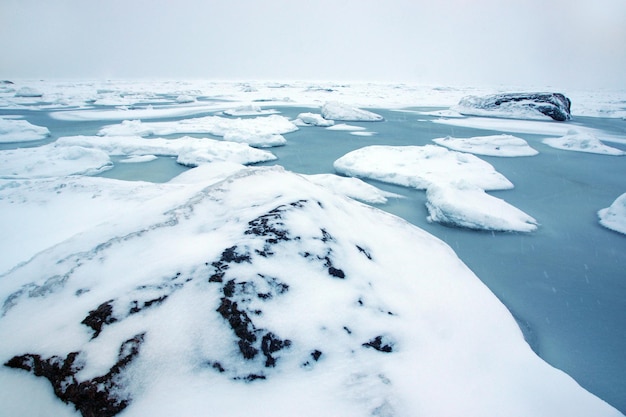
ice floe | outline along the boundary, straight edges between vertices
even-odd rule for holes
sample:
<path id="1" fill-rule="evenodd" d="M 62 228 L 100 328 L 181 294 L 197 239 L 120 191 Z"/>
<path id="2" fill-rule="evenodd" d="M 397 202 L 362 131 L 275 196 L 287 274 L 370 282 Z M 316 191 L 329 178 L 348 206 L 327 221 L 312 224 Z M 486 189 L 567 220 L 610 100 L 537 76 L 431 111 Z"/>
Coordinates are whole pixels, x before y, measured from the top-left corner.
<path id="1" fill-rule="evenodd" d="M 324 127 L 329 127 L 334 125 L 334 121 L 323 118 L 321 114 L 318 114 L 309 112 L 305 112 L 298 115 L 298 119 L 305 125 L 317 126 Z"/>
<path id="2" fill-rule="evenodd" d="M 306 175 L 305 177 L 316 184 L 321 185 L 333 191 L 338 194 L 364 202 L 374 204 L 386 204 L 389 198 L 404 198 L 400 195 L 384 191 L 357 178 L 351 177 L 346 177 L 330 174 L 317 174 L 313 175 Z"/>
<path id="3" fill-rule="evenodd" d="M 279 113 L 277 110 L 271 109 L 263 109 L 259 106 L 250 104 L 248 105 L 240 106 L 232 109 L 228 109 L 223 111 L 224 114 L 231 116 L 255 116 L 276 114 Z"/>
<path id="4" fill-rule="evenodd" d="M 140 163 L 154 161 L 152 160 L 158 159 L 158 156 L 154 155 L 138 155 L 122 159 L 118 162 L 123 163 Z"/>
<path id="5" fill-rule="evenodd" d="M 43 92 L 42 92 L 37 89 L 32 87 L 24 86 L 17 90 L 14 95 L 15 97 L 32 98 L 38 98 L 43 96 Z"/>
<path id="6" fill-rule="evenodd" d="M 367 128 L 361 126 L 351 125 L 343 123 L 342 123 L 327 127 L 328 130 L 347 131 L 365 131 L 366 129 Z"/>
<path id="7" fill-rule="evenodd" d="M 449 136 L 444 138 L 439 138 L 433 139 L 433 142 L 453 150 L 480 155 L 506 157 L 532 156 L 539 154 L 536 150 L 529 146 L 525 140 L 511 135 L 504 134 L 500 135 L 480 136 L 469 138 L 454 138 Z"/>
<path id="8" fill-rule="evenodd" d="M 586 132 L 570 131 L 565 136 L 553 138 L 546 138 L 542 142 L 554 148 L 565 150 L 591 153 L 607 155 L 620 156 L 625 155 L 626 152 L 616 148 L 605 145 L 593 134 Z"/>
<path id="9" fill-rule="evenodd" d="M 327 102 L 322 106 L 321 113 L 324 118 L 329 120 L 350 121 L 365 121 L 369 122 L 380 121 L 384 121 L 383 117 L 375 113 L 338 102 Z"/>
<path id="10" fill-rule="evenodd" d="M 60 240 L 5 273 L 0 281 L 0 362 L 0 398 L 4 407 L 17 415 L 35 415 L 43 404 L 56 404 L 56 416 L 95 415 L 116 416 L 216 415 L 369 416 L 417 415 L 442 416 L 619 416 L 617 411 L 579 386 L 572 378 L 541 360 L 529 347 L 511 314 L 446 244 L 403 220 L 342 197 L 280 168 L 240 168 L 223 178 L 221 166 L 200 167 L 203 175 L 215 168 L 213 179 L 198 183 L 151 184 L 89 178 L 13 182 L 0 189 L 19 199 L 44 203 L 27 205 L 34 211 L 21 214 L 21 203 L 0 198 L 0 206 L 12 221 L 35 219 L 35 229 L 45 236 L 52 229 Z M 45 221 L 48 210 L 63 219 L 64 234 L 60 223 Z"/>
<path id="11" fill-rule="evenodd" d="M 153 138 L 147 139 L 137 136 L 72 136 L 59 138 L 56 142 L 56 146 L 75 146 L 96 149 L 105 152 L 109 155 L 128 155 L 143 156 L 148 155 L 171 156 L 177 157 L 177 162 L 183 165 L 192 166 L 218 161 L 229 161 L 244 164 L 248 164 L 268 161 L 276 159 L 275 155 L 267 151 L 253 148 L 247 144 L 203 138 L 184 137 L 176 139 Z"/>
<path id="12" fill-rule="evenodd" d="M 610 229 L 621 233 L 626 234 L 626 193 L 619 197 L 607 208 L 599 210 L 598 215 L 600 220 L 600 224 Z"/>
<path id="13" fill-rule="evenodd" d="M 530 232 L 537 228 L 537 221 L 522 211 L 503 200 L 490 195 L 478 187 L 469 185 L 462 180 L 452 184 L 436 184 L 429 187 L 426 192 L 427 200 L 426 206 L 429 212 L 428 220 L 444 224 L 480 230 Z"/>
<path id="14" fill-rule="evenodd" d="M 34 125 L 25 120 L 10 118 L 0 117 L 0 143 L 34 141 L 44 139 L 50 135 L 50 131 L 45 127 Z"/>
<path id="15" fill-rule="evenodd" d="M 180 134 L 209 134 L 222 137 L 227 141 L 244 143 L 257 147 L 271 147 L 284 145 L 286 141 L 282 134 L 293 132 L 299 128 L 285 116 L 271 115 L 266 117 L 246 118 L 231 118 L 216 116 L 209 116 L 198 118 L 193 118 L 170 122 L 143 122 L 139 120 L 126 120 L 119 124 L 106 126 L 97 133 L 102 136 L 130 136 L 134 135 L 143 136 L 157 135 L 158 136 Z"/>

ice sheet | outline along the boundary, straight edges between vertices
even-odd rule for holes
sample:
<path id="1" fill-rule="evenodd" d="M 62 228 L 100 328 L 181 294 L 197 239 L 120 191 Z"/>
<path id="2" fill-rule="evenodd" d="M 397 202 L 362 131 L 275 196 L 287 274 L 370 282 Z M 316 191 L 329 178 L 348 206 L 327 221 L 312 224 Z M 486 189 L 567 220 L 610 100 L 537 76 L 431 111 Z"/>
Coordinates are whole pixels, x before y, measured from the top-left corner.
<path id="1" fill-rule="evenodd" d="M 481 136 L 469 138 L 454 138 L 449 136 L 444 138 L 437 138 L 432 140 L 437 144 L 461 152 L 467 152 L 478 155 L 506 157 L 532 156 L 539 153 L 527 144 L 526 140 L 513 136 L 504 134 L 502 135 Z"/>
<path id="2" fill-rule="evenodd" d="M 547 138 L 543 140 L 543 143 L 555 148 L 565 150 L 591 153 L 607 155 L 620 156 L 625 155 L 626 152 L 620 150 L 603 144 L 595 135 L 587 132 L 582 133 L 574 131 L 564 136 L 555 138 Z"/>
<path id="3" fill-rule="evenodd" d="M 43 139 L 49 136 L 50 132 L 48 128 L 34 125 L 25 120 L 21 120 L 12 118 L 0 117 L 0 143 L 34 141 Z"/>

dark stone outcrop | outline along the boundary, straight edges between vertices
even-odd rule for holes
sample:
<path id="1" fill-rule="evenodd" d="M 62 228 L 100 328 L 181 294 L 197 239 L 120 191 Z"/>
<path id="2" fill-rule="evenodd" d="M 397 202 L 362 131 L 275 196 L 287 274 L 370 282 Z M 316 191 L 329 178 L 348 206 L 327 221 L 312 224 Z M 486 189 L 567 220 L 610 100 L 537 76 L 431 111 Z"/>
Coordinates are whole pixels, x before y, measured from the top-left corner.
<path id="1" fill-rule="evenodd" d="M 362 346 L 375 349 L 376 350 L 385 353 L 389 353 L 393 352 L 394 343 L 384 336 L 378 336 L 368 342 L 363 344 Z"/>
<path id="2" fill-rule="evenodd" d="M 460 100 L 459 105 L 462 109 L 469 109 L 474 108 L 479 110 L 492 111 L 498 111 L 504 105 L 518 105 L 521 107 L 531 108 L 557 121 L 565 121 L 571 119 L 571 100 L 560 93 L 505 93 L 501 94 L 491 95 L 481 97 L 471 96 L 465 97 Z"/>

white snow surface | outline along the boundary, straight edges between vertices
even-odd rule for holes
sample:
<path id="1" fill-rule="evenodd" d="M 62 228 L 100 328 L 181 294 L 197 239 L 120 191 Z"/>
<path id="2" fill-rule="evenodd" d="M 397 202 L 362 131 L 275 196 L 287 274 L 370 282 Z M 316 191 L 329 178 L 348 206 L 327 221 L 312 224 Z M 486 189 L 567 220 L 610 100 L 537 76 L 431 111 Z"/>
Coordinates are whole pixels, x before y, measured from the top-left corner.
<path id="1" fill-rule="evenodd" d="M 386 204 L 389 198 L 403 198 L 402 196 L 394 193 L 386 192 L 357 178 L 351 177 L 346 177 L 330 174 L 316 174 L 304 176 L 312 182 L 325 187 L 340 195 L 344 196 L 368 203 L 375 204 Z"/>
<path id="2" fill-rule="evenodd" d="M 341 102 L 332 101 L 324 104 L 321 109 L 321 113 L 324 118 L 329 120 L 350 121 L 363 121 L 372 122 L 384 120 L 382 116 L 372 112 L 358 108 L 352 106 Z"/>
<path id="3" fill-rule="evenodd" d="M 334 121 L 323 118 L 321 114 L 313 113 L 309 112 L 299 113 L 298 118 L 299 120 L 306 125 L 325 127 L 334 126 Z"/>
<path id="4" fill-rule="evenodd" d="M 247 144 L 203 138 L 184 137 L 175 139 L 152 138 L 148 139 L 137 136 L 72 136 L 59 138 L 56 142 L 56 146 L 76 146 L 87 148 L 97 149 L 113 156 L 126 155 L 142 156 L 146 155 L 175 156 L 178 163 L 189 166 L 194 166 L 217 161 L 229 161 L 241 164 L 249 164 L 277 159 L 271 152 L 254 148 Z"/>
<path id="5" fill-rule="evenodd" d="M 470 138 L 454 138 L 449 136 L 444 138 L 437 138 L 432 140 L 437 144 L 456 151 L 472 153 L 478 155 L 506 157 L 533 156 L 539 154 L 536 150 L 529 146 L 525 140 L 511 135 L 502 134 L 500 135 L 479 136 Z"/>
<path id="6" fill-rule="evenodd" d="M 192 170 L 167 185 L 84 177 L 0 182 L 2 223 L 27 225 L 26 232 L 46 236 L 46 242 L 3 261 L 14 267 L 1 275 L 0 359 L 4 363 L 18 355 L 38 355 L 59 367 L 71 352 L 77 352 L 73 377 L 60 384 L 65 389 L 117 370 L 109 394 L 129 402 L 123 416 L 288 416 L 516 416 L 618 416 L 622 414 L 577 385 L 572 378 L 541 360 L 530 350 L 511 314 L 443 242 L 398 218 L 337 195 L 281 168 L 246 168 L 230 164 L 210 164 Z M 55 399 L 47 381 L 28 372 L 3 366 L 0 370 L 0 402 L 10 415 L 77 416 L 72 406 Z M 103 322 L 99 333 L 84 322 L 100 306 L 110 306 L 110 319 Z M 257 350 L 246 360 L 242 344 Z"/>
<path id="7" fill-rule="evenodd" d="M 610 229 L 621 233 L 626 234 L 626 192 L 619 197 L 607 208 L 599 210 L 598 215 L 600 220 L 600 224 Z"/>
<path id="8" fill-rule="evenodd" d="M 351 125 L 343 123 L 342 123 L 327 127 L 328 130 L 345 131 L 365 131 L 366 129 L 367 128 L 361 126 Z"/>
<path id="9" fill-rule="evenodd" d="M 13 118 L 0 117 L 0 143 L 19 142 L 32 141 L 44 139 L 50 135 L 49 129 L 45 127 L 34 125 L 27 121 Z"/>
<path id="10" fill-rule="evenodd" d="M 266 117 L 246 118 L 228 118 L 217 116 L 209 116 L 198 118 L 192 118 L 169 122 L 143 122 L 139 120 L 126 120 L 119 124 L 106 126 L 97 133 L 102 136 L 129 136 L 136 135 L 140 136 L 186 134 L 209 134 L 222 137 L 228 141 L 244 143 L 257 147 L 269 147 L 285 145 L 286 141 L 282 134 L 293 132 L 298 129 L 296 125 L 283 116 L 277 115 L 271 115 Z"/>
<path id="11" fill-rule="evenodd" d="M 626 152 L 616 148 L 604 145 L 594 134 L 587 132 L 570 131 L 567 135 L 561 137 L 551 138 L 546 138 L 542 142 L 554 148 L 565 150 L 582 152 L 618 156 L 626 155 Z"/>
<path id="12" fill-rule="evenodd" d="M 251 116 L 268 115 L 280 113 L 276 110 L 272 109 L 263 109 L 259 106 L 253 104 L 245 105 L 223 111 L 224 114 L 231 116 Z"/>
<path id="13" fill-rule="evenodd" d="M 452 185 L 437 184 L 429 187 L 426 193 L 427 197 L 427 206 L 429 213 L 428 220 L 441 223 L 473 229 L 510 232 L 530 232 L 537 229 L 537 221 L 522 211 L 503 200 L 490 195 L 479 188 L 460 181 Z"/>

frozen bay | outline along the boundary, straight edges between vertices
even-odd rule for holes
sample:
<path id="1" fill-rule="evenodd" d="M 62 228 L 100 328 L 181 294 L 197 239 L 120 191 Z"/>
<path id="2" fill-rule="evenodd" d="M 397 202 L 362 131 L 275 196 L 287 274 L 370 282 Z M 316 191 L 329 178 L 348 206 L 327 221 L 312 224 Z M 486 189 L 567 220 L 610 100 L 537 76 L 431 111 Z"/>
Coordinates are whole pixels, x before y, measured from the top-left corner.
<path id="1" fill-rule="evenodd" d="M 489 192 L 523 210 L 535 218 L 540 226 L 536 232 L 518 234 L 482 232 L 444 226 L 427 221 L 426 192 L 369 180 L 372 185 L 405 196 L 402 200 L 392 198 L 379 208 L 400 216 L 448 243 L 461 259 L 487 285 L 515 316 L 530 345 L 542 358 L 571 375 L 584 387 L 624 412 L 626 408 L 623 397 L 626 368 L 622 359 L 626 344 L 622 328 L 626 320 L 624 304 L 626 253 L 626 237 L 598 225 L 597 211 L 608 206 L 625 191 L 624 158 L 559 150 L 543 144 L 541 140 L 554 134 L 515 133 L 540 153 L 536 156 L 513 158 L 482 157 L 513 183 L 515 189 Z M 439 108 L 411 108 L 400 111 L 369 107 L 372 111 L 385 117 L 383 122 L 348 122 L 355 130 L 335 130 L 305 125 L 285 136 L 287 144 L 269 149 L 279 159 L 263 165 L 280 165 L 293 172 L 307 174 L 335 173 L 333 163 L 348 152 L 368 145 L 413 146 L 431 145 L 433 139 L 447 136 L 472 137 L 503 133 L 478 128 L 432 123 L 440 117 L 426 114 Z M 23 145 L 36 146 L 70 135 L 94 135 L 111 121 L 88 120 L 68 122 L 50 118 L 47 110 L 9 109 L 4 114 L 18 114 L 35 125 L 47 127 L 52 132 L 49 139 Z M 160 157 L 153 161 L 123 164 L 114 159 L 115 167 L 100 175 L 116 178 L 164 182 L 184 170 L 169 157 Z M 625 137 L 624 120 L 577 116 L 568 125 L 594 129 Z M 289 119 L 296 119 L 298 114 L 317 110 L 315 106 L 299 107 L 271 106 Z M 623 143 L 611 143 L 615 148 L 626 149 Z M 352 135 L 357 132 L 370 132 L 372 136 Z M 16 146 L 3 144 L 2 150 Z M 207 115 L 220 110 L 207 110 Z"/>

